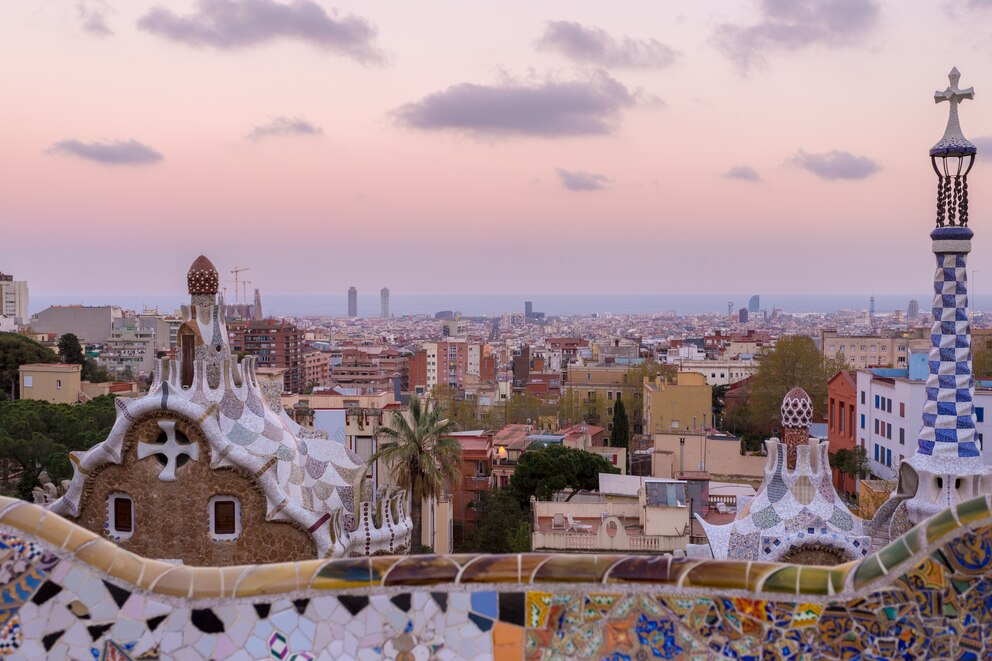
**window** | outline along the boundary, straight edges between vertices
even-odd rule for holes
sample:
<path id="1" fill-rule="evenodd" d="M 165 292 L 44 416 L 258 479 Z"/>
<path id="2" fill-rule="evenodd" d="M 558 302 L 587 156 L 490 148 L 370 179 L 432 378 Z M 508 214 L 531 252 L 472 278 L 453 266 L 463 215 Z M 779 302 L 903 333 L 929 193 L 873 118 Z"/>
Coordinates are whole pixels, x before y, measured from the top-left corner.
<path id="1" fill-rule="evenodd" d="M 899 407 L 899 413 L 900 417 L 905 417 L 905 404 L 904 402 L 900 402 Z"/>
<path id="2" fill-rule="evenodd" d="M 866 393 L 865 391 L 861 391 L 860 395 L 861 399 L 861 403 L 863 406 L 866 402 Z"/>
<path id="3" fill-rule="evenodd" d="M 613 400 L 613 393 L 612 391 L 608 391 L 608 400 Z"/>
<path id="4" fill-rule="evenodd" d="M 134 520 L 133 501 L 131 497 L 125 494 L 119 493 L 111 495 L 108 500 L 108 528 L 112 536 L 117 540 L 121 540 L 130 538 L 134 531 Z"/>
<path id="5" fill-rule="evenodd" d="M 56 385 L 57 389 L 61 389 L 62 387 L 62 380 L 60 379 L 56 379 Z"/>
<path id="6" fill-rule="evenodd" d="M 874 432 L 875 434 L 879 434 L 880 425 L 880 421 L 876 418 L 874 421 Z"/>
<path id="7" fill-rule="evenodd" d="M 860 427 L 863 431 L 866 427 L 866 418 L 865 414 L 861 414 L 860 417 Z"/>
<path id="8" fill-rule="evenodd" d="M 878 409 L 880 408 L 881 397 L 879 395 L 875 395 L 875 408 Z"/>
<path id="9" fill-rule="evenodd" d="M 29 375 L 25 375 L 24 378 L 24 387 L 33 387 L 33 376 Z"/>
<path id="10" fill-rule="evenodd" d="M 240 502 L 232 496 L 214 496 L 209 503 L 210 524 L 211 536 L 216 541 L 228 541 L 236 539 L 241 533 L 241 519 Z"/>
<path id="11" fill-rule="evenodd" d="M 899 442 L 901 445 L 905 445 L 905 429 L 903 428 L 899 428 Z"/>
<path id="12" fill-rule="evenodd" d="M 886 466 L 891 467 L 891 450 L 887 449 L 885 451 L 886 456 L 886 460 L 885 462 Z"/>
<path id="13" fill-rule="evenodd" d="M 984 407 L 975 407 L 976 421 L 978 422 L 984 422 Z"/>
<path id="14" fill-rule="evenodd" d="M 887 406 L 886 410 L 888 413 L 892 413 L 892 401 L 889 397 L 889 399 L 887 399 Z"/>
<path id="15" fill-rule="evenodd" d="M 876 462 L 879 461 L 879 446 L 876 442 L 874 445 L 874 459 Z"/>

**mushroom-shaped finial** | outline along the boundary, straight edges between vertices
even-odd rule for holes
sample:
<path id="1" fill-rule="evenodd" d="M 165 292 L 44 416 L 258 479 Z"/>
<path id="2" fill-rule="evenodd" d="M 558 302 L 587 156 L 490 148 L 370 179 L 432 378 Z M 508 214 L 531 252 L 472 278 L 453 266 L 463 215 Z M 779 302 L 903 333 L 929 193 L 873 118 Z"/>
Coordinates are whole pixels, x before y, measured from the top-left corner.
<path id="1" fill-rule="evenodd" d="M 784 428 L 809 428 L 813 415 L 813 407 L 811 399 L 807 392 L 799 387 L 795 387 L 787 393 L 783 400 L 781 410 L 781 421 Z"/>
<path id="2" fill-rule="evenodd" d="M 193 263 L 190 268 L 187 277 L 189 295 L 216 295 L 219 287 L 219 278 L 218 271 L 209 259 L 201 254 Z"/>

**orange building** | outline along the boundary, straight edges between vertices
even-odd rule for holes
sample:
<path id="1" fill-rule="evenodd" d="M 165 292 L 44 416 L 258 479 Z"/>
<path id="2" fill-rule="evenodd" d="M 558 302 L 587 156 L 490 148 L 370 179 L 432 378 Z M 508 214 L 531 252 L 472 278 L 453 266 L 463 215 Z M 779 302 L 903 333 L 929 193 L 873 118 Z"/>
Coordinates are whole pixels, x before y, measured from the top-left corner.
<path id="1" fill-rule="evenodd" d="M 483 496 L 483 492 L 488 492 L 492 487 L 492 471 L 494 455 L 493 432 L 481 430 L 452 433 L 451 437 L 457 439 L 462 446 L 462 483 L 455 488 L 452 495 L 454 507 L 453 517 L 455 542 L 459 543 L 474 532 L 482 515 L 475 506 Z"/>
<path id="2" fill-rule="evenodd" d="M 828 383 L 828 406 L 827 415 L 829 452 L 831 456 L 842 449 L 853 450 L 855 446 L 855 420 L 857 404 L 857 384 L 849 372 L 841 370 Z M 854 477 L 844 474 L 833 467 L 833 482 L 835 489 L 852 494 L 857 492 L 857 481 Z"/>

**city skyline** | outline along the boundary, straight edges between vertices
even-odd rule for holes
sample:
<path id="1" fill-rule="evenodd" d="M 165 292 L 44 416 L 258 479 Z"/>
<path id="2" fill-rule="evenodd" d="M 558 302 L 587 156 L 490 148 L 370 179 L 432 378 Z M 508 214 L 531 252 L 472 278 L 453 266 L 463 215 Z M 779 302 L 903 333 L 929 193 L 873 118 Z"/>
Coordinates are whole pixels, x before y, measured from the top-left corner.
<path id="1" fill-rule="evenodd" d="M 0 73 L 13 101 L 0 131 L 5 146 L 0 213 L 8 250 L 0 252 L 0 269 L 31 282 L 32 295 L 75 295 L 114 287 L 121 295 L 172 291 L 174 274 L 202 251 L 223 264 L 248 264 L 254 285 L 268 292 L 376 291 L 387 281 L 394 295 L 526 292 L 535 295 L 722 291 L 729 277 L 759 292 L 897 294 L 928 291 L 929 248 L 922 236 L 936 183 L 925 153 L 942 132 L 947 112 L 929 99 L 955 64 L 979 96 L 961 108 L 966 133 L 981 149 L 971 191 L 977 209 L 990 186 L 982 172 L 992 138 L 992 119 L 981 109 L 992 75 L 985 67 L 991 45 L 980 25 L 992 13 L 975 2 L 956 10 L 921 2 L 747 3 L 713 9 L 648 6 L 621 15 L 595 3 L 469 8 L 452 3 L 430 15 L 417 8 L 253 0 L 239 20 L 221 0 L 176 3 L 70 2 L 0 8 L 0 39 L 23 64 Z M 972 264 L 980 296 L 992 265 L 979 230 Z M 960 36 L 937 55 L 917 46 L 936 30 Z M 375 232 L 376 269 L 365 268 L 370 252 L 356 248 Z M 278 17 L 257 30 L 241 20 L 253 12 Z M 307 239 L 286 244 L 255 239 L 274 232 Z M 30 237 L 41 227 L 54 239 L 46 244 Z M 330 283 L 320 270 L 325 263 L 341 276 Z"/>

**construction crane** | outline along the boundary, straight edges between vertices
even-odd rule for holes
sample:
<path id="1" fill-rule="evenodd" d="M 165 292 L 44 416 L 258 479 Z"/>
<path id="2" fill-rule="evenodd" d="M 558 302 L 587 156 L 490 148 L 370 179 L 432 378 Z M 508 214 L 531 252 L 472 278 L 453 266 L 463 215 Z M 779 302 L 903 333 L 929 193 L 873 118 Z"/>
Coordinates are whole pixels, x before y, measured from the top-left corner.
<path id="1" fill-rule="evenodd" d="M 240 268 L 236 266 L 231 272 L 234 276 L 235 292 L 236 304 L 240 303 L 239 274 L 242 272 L 249 270 L 249 267 Z"/>

